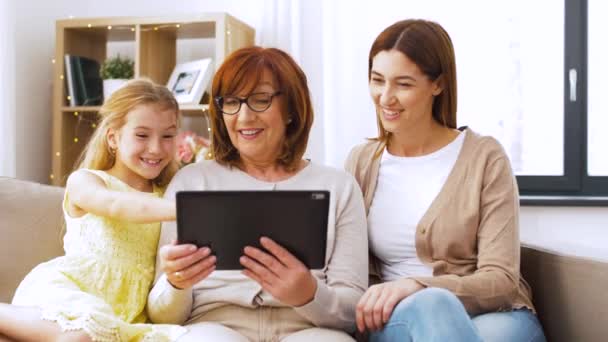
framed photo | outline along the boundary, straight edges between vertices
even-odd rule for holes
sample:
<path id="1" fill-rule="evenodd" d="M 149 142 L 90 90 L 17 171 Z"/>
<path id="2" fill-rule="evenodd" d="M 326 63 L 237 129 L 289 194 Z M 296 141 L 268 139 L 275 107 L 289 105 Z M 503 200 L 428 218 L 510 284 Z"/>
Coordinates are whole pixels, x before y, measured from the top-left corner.
<path id="1" fill-rule="evenodd" d="M 206 58 L 176 65 L 171 75 L 167 84 L 167 88 L 172 91 L 179 104 L 191 104 L 195 105 L 200 103 L 205 90 L 210 82 L 213 72 L 213 67 L 211 58 Z"/>

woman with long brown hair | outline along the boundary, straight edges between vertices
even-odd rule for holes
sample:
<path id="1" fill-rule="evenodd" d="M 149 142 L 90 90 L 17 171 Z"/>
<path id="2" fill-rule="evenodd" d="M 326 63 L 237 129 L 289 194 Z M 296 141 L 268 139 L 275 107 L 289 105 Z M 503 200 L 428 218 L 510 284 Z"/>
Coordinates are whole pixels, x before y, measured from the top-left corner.
<path id="1" fill-rule="evenodd" d="M 369 56 L 369 90 L 376 109 L 379 137 L 353 148 L 345 166 L 355 177 L 363 190 L 367 214 L 373 282 L 357 305 L 357 325 L 360 331 L 370 331 L 372 341 L 544 341 L 544 335 L 534 312 L 529 287 L 519 273 L 519 208 L 518 189 L 508 158 L 499 142 L 491 137 L 481 135 L 466 127 L 456 129 L 457 94 L 454 50 L 448 33 L 437 23 L 424 20 L 404 20 L 389 26 L 374 41 Z"/>

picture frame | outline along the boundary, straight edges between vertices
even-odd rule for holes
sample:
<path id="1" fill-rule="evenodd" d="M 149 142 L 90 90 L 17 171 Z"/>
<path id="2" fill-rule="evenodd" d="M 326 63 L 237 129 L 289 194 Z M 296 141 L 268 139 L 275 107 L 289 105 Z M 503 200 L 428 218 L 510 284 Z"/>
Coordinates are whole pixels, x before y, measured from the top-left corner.
<path id="1" fill-rule="evenodd" d="M 211 58 L 203 58 L 205 59 L 196 60 L 184 63 L 177 64 L 172 72 L 168 82 L 167 87 L 174 95 L 179 104 L 195 105 L 199 104 L 206 89 L 207 89 L 213 73 L 213 64 Z"/>

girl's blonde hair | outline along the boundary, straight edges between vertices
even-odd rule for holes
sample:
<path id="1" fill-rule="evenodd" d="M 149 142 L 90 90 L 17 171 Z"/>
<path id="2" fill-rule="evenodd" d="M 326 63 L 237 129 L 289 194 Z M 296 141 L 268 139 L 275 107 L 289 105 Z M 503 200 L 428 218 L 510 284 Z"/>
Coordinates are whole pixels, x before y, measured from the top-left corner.
<path id="1" fill-rule="evenodd" d="M 155 105 L 160 110 L 165 111 L 170 110 L 174 111 L 179 123 L 179 106 L 172 93 L 165 87 L 157 84 L 148 79 L 136 79 L 130 81 L 111 95 L 104 103 L 99 112 L 101 120 L 79 159 L 77 169 L 83 168 L 99 170 L 108 170 L 115 164 L 115 154 L 111 150 L 107 140 L 107 133 L 110 128 L 117 130 L 125 125 L 127 114 L 139 105 Z M 178 169 L 177 161 L 173 159 L 153 182 L 160 186 L 166 186 Z"/>

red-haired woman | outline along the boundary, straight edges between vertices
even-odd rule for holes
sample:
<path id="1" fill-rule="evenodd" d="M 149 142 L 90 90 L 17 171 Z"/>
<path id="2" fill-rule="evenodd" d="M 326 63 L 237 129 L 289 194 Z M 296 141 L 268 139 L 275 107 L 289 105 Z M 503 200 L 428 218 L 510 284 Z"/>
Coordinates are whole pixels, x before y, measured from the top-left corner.
<path id="1" fill-rule="evenodd" d="M 214 271 L 215 258 L 208 248 L 170 244 L 176 235 L 175 224 L 163 224 L 160 245 L 158 271 L 162 275 L 151 292 L 148 305 L 150 319 L 156 322 L 185 323 L 191 331 L 179 341 L 250 341 L 353 341 L 347 333 L 355 330 L 355 305 L 367 287 L 368 269 L 366 221 L 361 192 L 354 178 L 345 172 L 323 166 L 303 159 L 313 119 L 313 111 L 305 75 L 289 55 L 278 49 L 251 47 L 235 51 L 221 66 L 214 77 L 210 113 L 213 133 L 211 150 L 215 159 L 190 165 L 179 171 L 167 189 L 166 196 L 173 197 L 178 190 L 330 190 L 330 212 L 328 226 L 326 266 L 321 270 L 311 271 L 286 249 L 269 239 L 261 238 L 261 244 L 265 250 L 247 246 L 241 259 L 244 271 Z"/>

